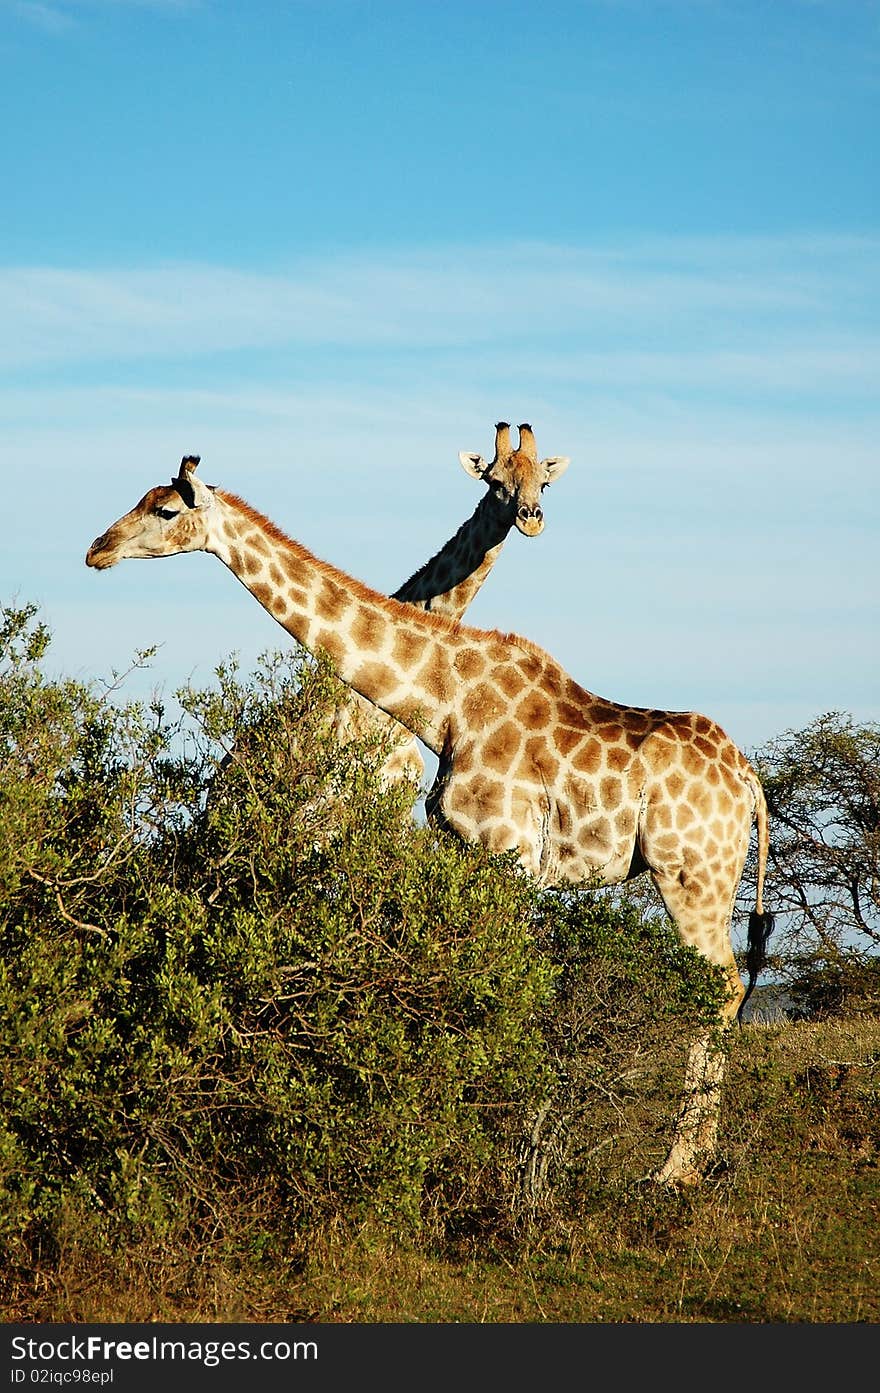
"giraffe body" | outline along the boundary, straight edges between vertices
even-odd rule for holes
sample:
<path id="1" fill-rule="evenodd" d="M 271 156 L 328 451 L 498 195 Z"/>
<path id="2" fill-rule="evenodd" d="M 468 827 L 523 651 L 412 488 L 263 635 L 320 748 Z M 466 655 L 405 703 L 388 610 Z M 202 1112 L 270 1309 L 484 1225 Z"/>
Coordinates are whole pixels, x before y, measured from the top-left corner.
<path id="1" fill-rule="evenodd" d="M 86 563 L 104 570 L 123 558 L 154 557 L 204 549 L 220 558 L 287 632 L 312 652 L 326 651 L 344 683 L 420 739 L 439 757 L 438 775 L 428 800 L 428 811 L 465 840 L 479 840 L 495 852 L 516 851 L 525 869 L 545 885 L 594 881 L 611 885 L 647 869 L 683 939 L 726 973 L 731 989 L 720 1024 L 733 1021 L 744 993 L 730 942 L 731 915 L 754 820 L 758 826 L 759 868 L 755 917 L 763 921 L 762 890 L 767 851 L 767 807 L 755 772 L 721 727 L 703 715 L 624 706 L 595 695 L 578 684 L 549 654 L 519 636 L 475 629 L 375 592 L 318 559 L 235 495 L 206 487 L 195 474 L 197 458 L 186 457 L 172 485 L 156 487 L 90 546 Z M 697 1180 L 715 1147 L 724 1059 L 708 1032 L 691 1045 L 679 1119 L 670 1153 L 657 1178 L 682 1183 Z"/>

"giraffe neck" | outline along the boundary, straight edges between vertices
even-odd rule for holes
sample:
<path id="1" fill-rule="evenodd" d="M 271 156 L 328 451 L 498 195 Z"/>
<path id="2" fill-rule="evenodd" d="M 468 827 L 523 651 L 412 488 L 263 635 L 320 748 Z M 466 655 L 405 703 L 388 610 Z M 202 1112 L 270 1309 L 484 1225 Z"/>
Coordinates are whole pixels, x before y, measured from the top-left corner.
<path id="1" fill-rule="evenodd" d="M 486 492 L 472 515 L 440 550 L 393 593 L 393 598 L 445 616 L 456 621 L 460 620 L 490 573 L 513 523 L 513 505 L 505 506 L 490 492 Z"/>
<path id="2" fill-rule="evenodd" d="M 443 620 L 414 611 L 413 607 L 380 595 L 315 556 L 236 496 L 217 489 L 214 494 L 219 513 L 204 549 L 221 559 L 282 628 L 312 653 L 327 652 L 341 680 L 420 738 L 438 756 L 446 743 L 459 679 L 452 666 L 456 639 Z"/>

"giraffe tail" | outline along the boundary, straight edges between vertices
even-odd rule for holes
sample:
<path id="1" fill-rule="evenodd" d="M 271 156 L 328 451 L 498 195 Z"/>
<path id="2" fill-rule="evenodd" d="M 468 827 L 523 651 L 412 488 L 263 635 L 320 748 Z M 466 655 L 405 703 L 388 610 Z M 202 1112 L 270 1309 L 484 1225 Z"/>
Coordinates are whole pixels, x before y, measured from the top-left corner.
<path id="1" fill-rule="evenodd" d="M 768 963 L 767 944 L 775 925 L 775 915 L 763 909 L 763 887 L 769 851 L 769 835 L 767 803 L 760 783 L 755 774 L 752 781 L 755 800 L 755 814 L 758 835 L 755 909 L 749 914 L 746 959 L 748 979 L 746 990 L 737 1012 L 737 1019 L 741 1024 L 743 1010 L 752 993 L 760 973 Z"/>

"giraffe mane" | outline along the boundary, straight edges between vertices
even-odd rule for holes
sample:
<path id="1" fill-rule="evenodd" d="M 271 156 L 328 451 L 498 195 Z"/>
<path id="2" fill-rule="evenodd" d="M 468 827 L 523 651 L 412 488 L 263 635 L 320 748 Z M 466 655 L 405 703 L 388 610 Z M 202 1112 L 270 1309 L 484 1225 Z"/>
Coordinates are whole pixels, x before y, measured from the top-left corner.
<path id="1" fill-rule="evenodd" d="M 327 579 L 338 580 L 343 577 L 347 588 L 354 597 L 379 605 L 389 616 L 398 617 L 401 608 L 413 611 L 413 607 L 384 595 L 318 557 L 302 544 L 291 538 L 284 530 L 238 495 L 217 487 L 216 494 L 261 529 L 269 538 L 307 557 Z M 527 654 L 538 658 L 551 666 L 558 667 L 556 660 L 538 644 L 516 633 L 494 630 L 483 630 L 464 625 L 448 616 L 430 611 L 418 610 L 419 623 L 423 622 L 438 633 L 453 634 L 466 628 L 481 640 L 499 639 L 520 649 Z"/>

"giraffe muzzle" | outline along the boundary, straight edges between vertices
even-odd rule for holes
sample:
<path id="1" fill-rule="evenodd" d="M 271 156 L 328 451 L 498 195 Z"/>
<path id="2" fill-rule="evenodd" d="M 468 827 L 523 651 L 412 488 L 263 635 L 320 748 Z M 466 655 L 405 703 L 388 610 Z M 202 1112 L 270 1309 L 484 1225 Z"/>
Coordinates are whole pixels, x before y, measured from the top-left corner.
<path id="1" fill-rule="evenodd" d="M 543 511 L 539 506 L 529 507 L 523 505 L 518 508 L 516 518 L 516 525 L 519 531 L 529 537 L 537 536 L 543 531 L 544 525 Z"/>
<path id="2" fill-rule="evenodd" d="M 106 569 L 114 564 L 114 559 L 107 545 L 108 540 L 107 534 L 103 534 L 94 540 L 87 552 L 85 559 L 85 566 L 96 569 Z"/>

